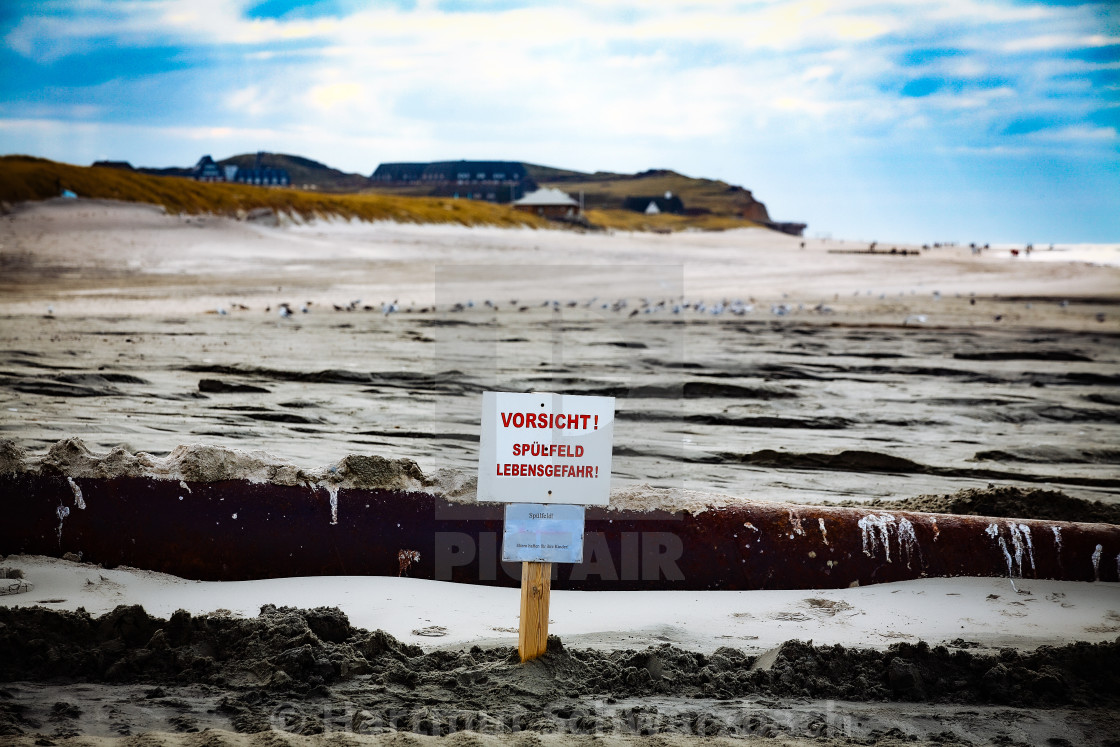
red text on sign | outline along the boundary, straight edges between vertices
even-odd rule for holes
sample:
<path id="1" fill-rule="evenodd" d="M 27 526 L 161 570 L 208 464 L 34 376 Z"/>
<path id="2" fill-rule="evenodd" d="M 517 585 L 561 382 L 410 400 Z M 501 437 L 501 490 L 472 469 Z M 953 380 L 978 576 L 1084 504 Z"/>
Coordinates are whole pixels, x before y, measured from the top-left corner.
<path id="1" fill-rule="evenodd" d="M 503 428 L 527 428 L 581 430 L 598 430 L 598 415 L 578 414 L 519 412 L 500 412 Z"/>
<path id="2" fill-rule="evenodd" d="M 599 471 L 598 466 L 588 465 L 565 465 L 510 463 L 496 464 L 496 475 L 508 477 L 538 477 L 561 478 L 597 478 Z"/>
<path id="3" fill-rule="evenodd" d="M 581 445 L 557 444 L 548 445 L 537 443 L 514 444 L 512 448 L 513 456 L 528 455 L 538 457 L 578 458 L 583 456 L 585 448 Z"/>

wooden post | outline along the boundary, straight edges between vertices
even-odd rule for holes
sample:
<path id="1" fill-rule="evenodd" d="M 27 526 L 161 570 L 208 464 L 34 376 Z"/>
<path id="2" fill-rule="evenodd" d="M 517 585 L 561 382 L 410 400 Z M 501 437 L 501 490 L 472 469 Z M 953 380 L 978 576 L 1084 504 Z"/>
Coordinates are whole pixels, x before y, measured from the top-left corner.
<path id="1" fill-rule="evenodd" d="M 551 573 L 551 563 L 525 561 L 522 566 L 519 647 L 520 660 L 524 662 L 537 658 L 546 652 L 547 646 Z"/>

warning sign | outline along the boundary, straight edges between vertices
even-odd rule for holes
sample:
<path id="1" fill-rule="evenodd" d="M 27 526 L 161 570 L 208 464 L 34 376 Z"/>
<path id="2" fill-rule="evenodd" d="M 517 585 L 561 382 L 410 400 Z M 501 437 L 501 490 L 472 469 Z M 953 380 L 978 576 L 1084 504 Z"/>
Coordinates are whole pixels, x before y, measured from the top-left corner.
<path id="1" fill-rule="evenodd" d="M 557 504 L 608 505 L 609 497 L 615 398 L 538 393 L 485 392 L 483 398 L 477 498 L 481 501 Z"/>

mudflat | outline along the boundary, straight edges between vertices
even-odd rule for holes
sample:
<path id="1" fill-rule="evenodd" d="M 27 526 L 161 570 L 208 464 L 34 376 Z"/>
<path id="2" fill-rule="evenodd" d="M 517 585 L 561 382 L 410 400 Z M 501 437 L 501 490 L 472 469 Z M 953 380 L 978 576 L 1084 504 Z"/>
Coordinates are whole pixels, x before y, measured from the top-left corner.
<path id="1" fill-rule="evenodd" d="M 681 494 L 696 505 L 742 498 L 812 504 L 831 502 L 1113 523 L 1120 496 L 1120 277 L 1116 247 L 1040 247 L 1014 257 L 1006 248 L 929 247 L 791 237 L 765 230 L 657 235 L 320 222 L 293 224 L 165 215 L 156 208 L 74 200 L 17 206 L 0 218 L 0 434 L 38 460 L 58 441 L 76 436 L 99 452 L 119 447 L 161 458 L 187 443 L 264 453 L 302 468 L 325 469 L 354 453 L 415 460 L 424 473 L 468 485 L 475 468 L 482 391 L 549 391 L 616 396 L 612 497 Z M 667 744 L 772 736 L 774 744 L 935 743 L 1117 744 L 1115 620 L 1120 608 L 1095 589 L 1094 634 L 1046 633 L 1036 608 L 1065 610 L 1070 589 L 1046 586 L 1046 603 L 1013 592 L 963 592 L 992 611 L 944 640 L 868 643 L 865 623 L 844 633 L 844 616 L 870 595 L 867 609 L 889 610 L 899 590 L 883 586 L 808 596 L 830 604 L 798 608 L 769 622 L 807 639 L 817 617 L 829 619 L 830 646 L 788 641 L 769 651 L 674 644 L 633 649 L 609 631 L 589 632 L 524 667 L 495 640 L 477 648 L 436 646 L 385 611 L 400 636 L 352 624 L 340 609 L 285 609 L 285 590 L 255 615 L 201 607 L 169 615 L 139 608 L 156 601 L 97 580 L 97 568 L 61 568 L 129 606 L 102 615 L 3 604 L 5 669 L 0 725 L 15 743 L 246 744 L 425 741 L 433 733 L 470 743 L 535 744 L 658 739 Z M 1031 629 L 1031 647 L 977 648 L 974 631 L 997 624 L 1001 615 Z M 941 590 L 947 615 L 962 614 L 951 593 Z M 47 585 L 36 587 L 42 606 L 54 598 Z M 919 580 L 908 595 L 933 593 Z M 704 610 L 704 596 L 680 602 Z"/>
<path id="2" fill-rule="evenodd" d="M 124 448 L 162 455 L 187 442 L 264 451 L 307 468 L 330 464 L 353 452 L 414 459 L 424 471 L 476 469 L 480 392 L 535 390 L 617 397 L 613 473 L 616 490 L 643 484 L 794 502 L 912 498 L 1009 481 L 1115 503 L 1120 459 L 1120 271 L 1117 247 L 1055 247 L 1013 257 L 1007 250 L 877 245 L 876 254 L 837 253 L 868 247 L 864 242 L 796 238 L 765 230 L 664 235 L 613 234 L 334 222 L 274 226 L 216 218 L 166 215 L 156 208 L 107 202 L 63 200 L 18 206 L 0 221 L 0 433 L 34 453 L 72 435 L 96 449 Z"/>

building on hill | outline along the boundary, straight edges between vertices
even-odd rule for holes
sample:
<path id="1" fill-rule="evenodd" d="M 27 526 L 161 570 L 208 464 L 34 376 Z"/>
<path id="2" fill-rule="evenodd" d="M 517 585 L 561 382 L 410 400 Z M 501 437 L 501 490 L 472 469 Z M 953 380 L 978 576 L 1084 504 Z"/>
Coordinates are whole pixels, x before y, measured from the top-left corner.
<path id="1" fill-rule="evenodd" d="M 257 186 L 289 186 L 291 181 L 288 170 L 282 168 L 265 166 L 263 162 L 265 154 L 264 152 L 257 152 L 252 168 L 243 168 L 230 164 L 225 166 L 226 181 Z"/>
<path id="2" fill-rule="evenodd" d="M 287 170 L 278 168 L 263 167 L 242 169 L 235 166 L 226 166 L 227 181 L 244 184 L 264 186 L 290 186 L 290 177 Z"/>
<path id="3" fill-rule="evenodd" d="M 409 162 L 386 163 L 380 164 L 370 178 L 377 184 L 389 186 L 420 186 L 428 188 L 427 195 L 470 199 L 501 203 L 515 202 L 537 186 L 521 162 L 501 161 L 461 161 L 454 161 L 423 163 Z"/>
<path id="4" fill-rule="evenodd" d="M 190 175 L 193 180 L 204 182 L 221 182 L 226 181 L 225 175 L 222 170 L 210 155 L 204 155 L 191 170 Z"/>
<path id="5" fill-rule="evenodd" d="M 530 193 L 517 200 L 513 204 L 514 209 L 552 219 L 574 219 L 580 214 L 580 204 L 574 198 L 558 189 L 544 188 Z"/>
<path id="6" fill-rule="evenodd" d="M 282 168 L 262 166 L 262 153 L 258 153 L 253 168 L 240 168 L 234 164 L 221 165 L 213 161 L 210 155 L 203 156 L 190 172 L 190 176 L 197 181 L 212 182 L 228 182 L 259 186 L 289 186 L 291 182 L 289 172 Z"/>
<path id="7" fill-rule="evenodd" d="M 423 173 L 428 164 L 417 162 L 400 162 L 396 163 L 384 163 L 379 165 L 371 175 L 371 179 L 376 182 L 390 184 L 415 184 L 421 182 Z"/>
<path id="8" fill-rule="evenodd" d="M 627 196 L 623 202 L 623 209 L 650 215 L 662 213 L 682 214 L 686 211 L 682 200 L 671 192 L 667 192 L 660 196 Z"/>

